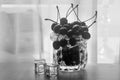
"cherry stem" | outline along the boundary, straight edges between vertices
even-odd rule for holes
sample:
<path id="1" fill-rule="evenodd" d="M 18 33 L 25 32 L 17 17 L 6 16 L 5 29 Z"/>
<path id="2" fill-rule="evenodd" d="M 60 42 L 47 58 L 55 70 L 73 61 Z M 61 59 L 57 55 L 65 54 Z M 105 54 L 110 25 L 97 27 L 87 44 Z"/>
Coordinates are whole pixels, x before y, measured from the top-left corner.
<path id="1" fill-rule="evenodd" d="M 77 6 L 77 15 L 78 17 L 78 12 L 79 8 Z"/>
<path id="2" fill-rule="evenodd" d="M 70 15 L 73 10 L 79 6 L 80 5 L 77 5 L 73 8 L 72 9 L 66 16 L 66 18 Z"/>
<path id="3" fill-rule="evenodd" d="M 56 5 L 57 13 L 57 21 L 58 23 L 58 19 L 59 15 L 57 6 Z"/>
<path id="4" fill-rule="evenodd" d="M 80 23 L 81 21 L 78 16 L 78 12 L 77 14 L 73 8 L 73 7 L 72 5 L 73 12 L 74 11 L 76 18 L 77 16 L 77 21 L 78 19 Z M 78 9 L 78 6 L 77 7 Z"/>
<path id="5" fill-rule="evenodd" d="M 59 20 L 60 19 L 60 15 L 59 8 L 60 7 L 56 6 L 59 16 Z"/>
<path id="6" fill-rule="evenodd" d="M 95 22 L 97 19 L 97 11 L 96 11 Z"/>
<path id="7" fill-rule="evenodd" d="M 97 22 L 95 21 L 93 22 L 91 22 L 93 23 L 89 25 L 88 28 L 89 28 L 95 23 Z"/>
<path id="8" fill-rule="evenodd" d="M 86 22 L 97 16 L 97 10 L 94 15 L 92 17 L 87 20 L 86 20 L 82 22 Z"/>
<path id="9" fill-rule="evenodd" d="M 71 5 L 67 11 L 66 14 L 67 17 L 68 13 L 73 6 L 72 2 Z"/>
<path id="10" fill-rule="evenodd" d="M 45 20 L 51 21 L 57 23 L 57 22 L 51 19 L 46 18 Z"/>
<path id="11" fill-rule="evenodd" d="M 95 19 L 92 23 L 92 24 L 87 27 L 90 28 L 95 22 L 96 24 L 97 15 L 96 13 Z"/>

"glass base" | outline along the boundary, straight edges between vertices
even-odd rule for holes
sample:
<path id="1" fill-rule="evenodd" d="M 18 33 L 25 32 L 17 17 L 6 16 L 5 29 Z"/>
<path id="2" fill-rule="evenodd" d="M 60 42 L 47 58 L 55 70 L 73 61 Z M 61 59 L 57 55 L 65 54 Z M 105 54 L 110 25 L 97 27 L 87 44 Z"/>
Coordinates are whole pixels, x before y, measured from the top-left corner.
<path id="1" fill-rule="evenodd" d="M 82 69 L 80 68 L 85 68 L 86 64 L 82 64 L 82 65 L 70 66 L 59 66 L 59 71 L 69 72 L 80 71 Z"/>

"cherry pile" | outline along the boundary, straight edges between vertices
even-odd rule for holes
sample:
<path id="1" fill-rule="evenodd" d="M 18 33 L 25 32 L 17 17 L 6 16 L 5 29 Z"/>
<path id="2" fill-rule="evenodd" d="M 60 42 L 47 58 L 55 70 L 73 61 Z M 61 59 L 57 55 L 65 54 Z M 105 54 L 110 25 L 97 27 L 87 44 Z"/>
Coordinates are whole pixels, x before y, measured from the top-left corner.
<path id="1" fill-rule="evenodd" d="M 67 46 L 68 45 L 75 46 L 77 42 L 76 37 L 80 37 L 80 36 L 84 39 L 90 39 L 91 35 L 90 36 L 89 30 L 87 26 L 84 22 L 80 22 L 76 21 L 71 23 L 68 23 L 68 20 L 65 18 L 61 18 L 60 20 L 60 24 L 56 23 L 53 23 L 51 26 L 52 31 L 59 36 L 59 35 L 68 37 L 65 39 L 60 39 L 62 40 L 57 39 L 57 40 L 53 42 L 53 48 L 55 49 L 59 49 L 61 46 L 62 48 Z"/>

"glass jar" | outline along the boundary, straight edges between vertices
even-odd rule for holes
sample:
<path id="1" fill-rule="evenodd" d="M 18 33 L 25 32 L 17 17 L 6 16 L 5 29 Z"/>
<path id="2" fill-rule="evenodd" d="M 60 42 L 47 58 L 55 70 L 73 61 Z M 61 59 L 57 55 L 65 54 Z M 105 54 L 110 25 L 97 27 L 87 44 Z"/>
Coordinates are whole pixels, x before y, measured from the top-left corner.
<path id="1" fill-rule="evenodd" d="M 87 6 L 86 5 L 85 11 L 82 9 L 84 4 L 89 4 L 89 1 L 80 1 L 82 2 L 81 5 L 79 0 L 77 0 L 72 2 L 67 0 L 67 3 L 65 0 L 65 3 L 60 1 L 54 2 L 54 0 L 50 3 L 52 4 L 45 3 L 43 2 L 44 5 L 41 5 L 40 10 L 41 12 L 42 22 L 45 22 L 40 26 L 42 26 L 43 44 L 43 49 L 44 57 L 46 58 L 47 62 L 47 63 L 51 62 L 56 65 L 59 65 L 59 70 L 64 71 L 72 72 L 73 71 L 78 71 L 82 68 L 86 68 L 85 67 L 87 63 L 88 56 L 87 51 L 87 42 L 91 36 L 88 28 L 94 24 L 95 23 L 86 24 L 86 22 L 94 18 L 95 18 L 96 15 L 92 16 L 94 17 L 89 18 L 93 12 L 91 6 L 92 8 L 92 1 L 90 1 L 91 4 Z M 90 12 L 86 15 L 85 13 L 87 13 L 89 9 Z M 46 22 L 48 21 L 52 21 L 50 22 Z M 79 9 L 78 7 L 79 4 Z M 44 21 L 45 19 L 46 21 Z M 52 22 L 52 24 L 50 23 Z M 90 51 L 89 53 L 91 53 Z M 74 4 L 71 4 L 72 3 Z M 50 10 L 52 11 L 49 11 Z M 94 11 L 95 13 L 95 10 Z"/>
<path id="2" fill-rule="evenodd" d="M 63 36 L 64 35 L 59 35 L 55 36 L 56 33 L 51 33 L 54 34 L 53 37 L 57 37 L 59 39 L 54 41 L 53 42 L 53 49 L 54 47 L 53 58 L 54 64 L 58 64 L 59 66 L 59 70 L 64 71 L 77 71 L 81 69 L 81 68 L 85 68 L 85 67 L 87 63 L 87 57 L 88 59 L 87 54 L 88 56 L 87 51 L 87 39 L 84 39 L 82 36 L 82 35 L 77 36 L 73 35 L 73 36 L 69 38 L 69 37 L 65 35 Z M 60 43 L 60 45 L 59 49 L 56 49 L 57 46 L 58 48 L 59 42 L 56 46 L 57 41 L 61 42 Z"/>

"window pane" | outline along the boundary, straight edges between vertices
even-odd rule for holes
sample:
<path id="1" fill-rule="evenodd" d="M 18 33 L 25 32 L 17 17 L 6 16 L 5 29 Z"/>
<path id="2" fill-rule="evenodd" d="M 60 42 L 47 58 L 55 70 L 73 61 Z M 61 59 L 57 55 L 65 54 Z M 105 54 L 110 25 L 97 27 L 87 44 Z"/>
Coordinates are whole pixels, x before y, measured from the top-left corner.
<path id="1" fill-rule="evenodd" d="M 120 15 L 120 11 L 118 10 L 120 6 L 119 3 L 120 5 L 120 1 L 118 0 L 98 0 L 98 6 L 97 4 L 98 8 L 98 31 L 97 29 L 98 33 L 98 63 L 118 63 L 119 61 L 119 50 L 120 34 L 120 24 L 119 22 L 120 18 L 119 13 Z"/>
<path id="2" fill-rule="evenodd" d="M 119 57 L 119 42 L 120 44 L 119 39 L 118 37 L 99 37 L 98 40 L 98 63 L 118 63 Z"/>
<path id="3" fill-rule="evenodd" d="M 0 27 L 0 55 L 1 55 L 0 58 L 0 62 L 11 61 L 11 60 L 13 61 L 22 60 L 26 59 L 25 60 L 33 59 L 34 51 L 34 45 L 33 28 L 33 15 L 31 11 L 30 12 L 28 11 L 29 12 L 19 13 L 0 12 L 0 24 L 1 22 Z"/>

